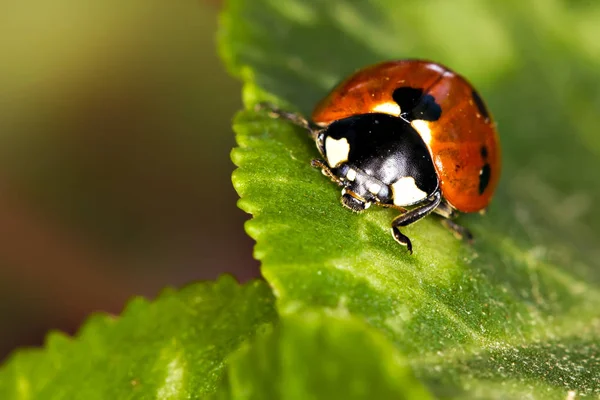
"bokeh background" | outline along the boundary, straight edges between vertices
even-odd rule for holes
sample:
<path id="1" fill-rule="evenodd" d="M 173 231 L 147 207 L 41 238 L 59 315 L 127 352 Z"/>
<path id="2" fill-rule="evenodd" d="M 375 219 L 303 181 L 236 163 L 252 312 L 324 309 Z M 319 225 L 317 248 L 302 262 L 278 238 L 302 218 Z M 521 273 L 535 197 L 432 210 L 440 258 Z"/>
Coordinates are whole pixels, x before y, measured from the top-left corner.
<path id="1" fill-rule="evenodd" d="M 50 328 L 74 333 L 89 314 L 99 310 L 118 314 L 130 296 L 155 297 L 165 285 L 179 287 L 191 281 L 213 278 L 226 271 L 243 281 L 259 275 L 257 262 L 252 259 L 252 242 L 242 230 L 247 216 L 236 207 L 237 196 L 229 178 L 234 167 L 228 156 L 234 143 L 230 120 L 241 105 L 239 83 L 228 76 L 216 53 L 215 38 L 220 1 L 108 0 L 36 0 L 29 2 L 1 2 L 0 13 L 0 360 L 17 346 L 40 345 Z"/>

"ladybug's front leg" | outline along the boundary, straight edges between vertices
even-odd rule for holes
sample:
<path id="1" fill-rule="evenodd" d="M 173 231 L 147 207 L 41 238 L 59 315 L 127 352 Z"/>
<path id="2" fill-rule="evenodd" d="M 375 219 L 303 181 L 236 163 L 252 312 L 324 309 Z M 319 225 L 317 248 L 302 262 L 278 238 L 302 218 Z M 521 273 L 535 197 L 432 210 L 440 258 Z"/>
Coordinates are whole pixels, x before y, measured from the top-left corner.
<path id="1" fill-rule="evenodd" d="M 436 191 L 422 204 L 417 207 L 398 216 L 392 222 L 392 233 L 395 240 L 402 245 L 406 246 L 409 254 L 412 254 L 412 244 L 410 240 L 406 235 L 402 234 L 398 228 L 401 227 L 407 226 L 423 218 L 432 212 L 441 202 L 441 196 L 438 190 Z"/>
<path id="2" fill-rule="evenodd" d="M 311 166 L 315 168 L 319 168 L 325 176 L 329 177 L 332 181 L 340 186 L 345 186 L 338 176 L 336 176 L 326 164 L 323 160 L 313 159 L 311 162 Z"/>

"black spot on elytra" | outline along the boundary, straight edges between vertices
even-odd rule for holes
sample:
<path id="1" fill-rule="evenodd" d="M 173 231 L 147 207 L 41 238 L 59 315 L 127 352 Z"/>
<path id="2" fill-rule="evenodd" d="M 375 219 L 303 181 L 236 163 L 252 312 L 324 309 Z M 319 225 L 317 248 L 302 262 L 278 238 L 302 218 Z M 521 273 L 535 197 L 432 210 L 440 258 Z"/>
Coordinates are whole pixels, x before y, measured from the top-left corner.
<path id="1" fill-rule="evenodd" d="M 403 117 L 410 121 L 419 119 L 429 121 L 437 121 L 441 116 L 442 110 L 440 105 L 436 101 L 434 97 L 428 94 L 423 95 L 423 90 L 410 87 L 401 87 L 396 89 L 395 89 L 392 96 L 394 100 L 400 107 Z"/>
<path id="2" fill-rule="evenodd" d="M 486 122 L 490 119 L 489 113 L 483 101 L 477 92 L 478 91 L 472 90 L 472 96 L 475 103 L 478 109 L 480 114 L 485 118 Z"/>
<path id="3" fill-rule="evenodd" d="M 486 163 L 482 168 L 480 171 L 479 178 L 479 195 L 483 194 L 489 183 L 491 175 L 491 169 L 490 165 Z"/>
<path id="4" fill-rule="evenodd" d="M 408 87 L 402 87 L 395 89 L 392 95 L 393 100 L 399 105 L 402 113 L 408 113 L 412 111 L 418 104 L 420 100 L 423 95 L 423 90 L 406 86 Z"/>
<path id="5" fill-rule="evenodd" d="M 486 160 L 488 156 L 488 150 L 486 146 L 482 146 L 480 150 L 481 158 L 482 156 L 483 160 Z"/>
<path id="6" fill-rule="evenodd" d="M 434 121 L 438 120 L 441 116 L 442 110 L 440 105 L 436 102 L 434 97 L 430 95 L 425 95 L 421 100 L 417 106 L 412 110 L 409 120 L 413 120 L 417 119 L 429 121 Z"/>

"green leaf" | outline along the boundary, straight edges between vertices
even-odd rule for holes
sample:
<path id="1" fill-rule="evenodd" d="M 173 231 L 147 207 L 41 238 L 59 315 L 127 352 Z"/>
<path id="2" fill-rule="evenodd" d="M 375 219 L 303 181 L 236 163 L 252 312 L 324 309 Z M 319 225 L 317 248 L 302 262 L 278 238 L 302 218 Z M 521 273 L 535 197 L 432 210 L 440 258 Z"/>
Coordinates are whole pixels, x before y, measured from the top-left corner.
<path id="1" fill-rule="evenodd" d="M 246 345 L 232 357 L 229 363 L 230 398 L 235 399 L 330 399 L 405 399 L 426 400 L 431 398 L 423 386 L 414 376 L 409 366 L 390 342 L 378 332 L 365 326 L 361 321 L 341 315 L 311 312 L 291 315 L 283 319 L 278 327 L 258 337 L 252 346 Z"/>
<path id="2" fill-rule="evenodd" d="M 263 99 L 308 115 L 313 105 L 338 81 L 357 68 L 387 59 L 420 57 L 440 61 L 472 79 L 496 117 L 503 147 L 503 178 L 487 216 L 464 216 L 460 221 L 476 234 L 476 244 L 471 247 L 456 240 L 432 217 L 404 230 L 413 241 L 415 256 L 410 256 L 392 240 L 388 227 L 395 214 L 392 210 L 372 209 L 358 216 L 339 206 L 339 190 L 308 163 L 319 154 L 303 130 L 251 111 L 241 112 L 233 121 L 239 146 L 231 155 L 238 168 L 232 179 L 241 198 L 239 207 L 255 216 L 245 227 L 256 241 L 255 256 L 262 261 L 262 272 L 275 291 L 279 312 L 288 315 L 307 308 L 336 309 L 362 318 L 389 338 L 410 362 L 418 375 L 438 396 L 561 399 L 571 395 L 600 395 L 600 247 L 600 213 L 592 206 L 600 196 L 598 181 L 600 138 L 596 133 L 600 122 L 600 48 L 594 38 L 600 37 L 600 3 L 572 4 L 557 0 L 539 1 L 409 1 L 229 0 L 221 21 L 220 51 L 231 72 L 245 81 L 244 100 L 248 109 Z"/>
<path id="3" fill-rule="evenodd" d="M 121 317 L 98 315 L 90 319 L 74 339 L 55 332 L 50 335 L 44 349 L 17 352 L 0 371 L 0 399 L 148 399 L 180 399 L 199 398 L 216 390 L 222 377 L 225 358 L 258 331 L 276 320 L 272 295 L 267 285 L 259 281 L 240 286 L 231 277 L 223 277 L 214 283 L 201 283 L 188 286 L 178 291 L 166 290 L 153 303 L 137 298 L 129 304 Z"/>

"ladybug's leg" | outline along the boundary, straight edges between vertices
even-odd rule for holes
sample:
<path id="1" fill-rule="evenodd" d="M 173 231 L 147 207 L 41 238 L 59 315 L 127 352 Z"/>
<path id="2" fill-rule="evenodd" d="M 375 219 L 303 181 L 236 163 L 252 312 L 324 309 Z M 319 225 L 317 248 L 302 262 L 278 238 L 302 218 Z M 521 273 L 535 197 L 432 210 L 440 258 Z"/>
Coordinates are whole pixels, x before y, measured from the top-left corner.
<path id="1" fill-rule="evenodd" d="M 457 238 L 461 240 L 465 240 L 470 243 L 474 242 L 473 241 L 473 236 L 471 232 L 466 228 L 449 219 L 441 219 L 441 223 L 453 233 Z"/>
<path id="2" fill-rule="evenodd" d="M 407 247 L 408 252 L 412 255 L 412 244 L 409 238 L 400 232 L 401 231 L 397 228 L 409 225 L 423 218 L 432 212 L 441 203 L 441 196 L 438 190 L 419 206 L 398 216 L 392 222 L 392 233 L 395 240 L 399 243 Z"/>
<path id="3" fill-rule="evenodd" d="M 391 208 L 399 211 L 403 213 L 408 212 L 408 211 L 406 208 L 392 204 L 376 202 L 375 204 L 378 206 L 385 208 Z"/>
<path id="4" fill-rule="evenodd" d="M 470 243 L 473 241 L 473 236 L 471 232 L 466 228 L 460 225 L 453 221 L 459 214 L 456 210 L 451 207 L 444 199 L 434 212 L 442 217 L 441 223 L 455 235 L 458 239 L 465 240 Z"/>
<path id="5" fill-rule="evenodd" d="M 322 173 L 326 176 L 330 178 L 332 181 L 340 186 L 344 186 L 344 184 L 331 170 L 326 164 L 324 161 L 316 159 L 315 159 L 311 161 L 311 166 L 317 168 L 321 169 Z"/>
<path id="6" fill-rule="evenodd" d="M 448 202 L 444 199 L 443 198 L 439 205 L 433 212 L 437 214 L 444 218 L 448 219 L 452 219 L 457 218 L 459 214 L 455 209 L 450 206 Z"/>

